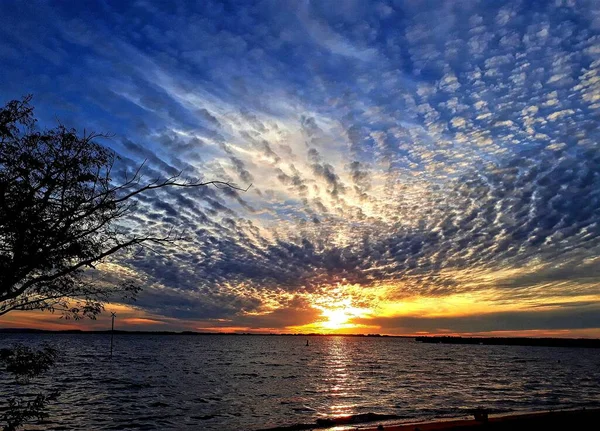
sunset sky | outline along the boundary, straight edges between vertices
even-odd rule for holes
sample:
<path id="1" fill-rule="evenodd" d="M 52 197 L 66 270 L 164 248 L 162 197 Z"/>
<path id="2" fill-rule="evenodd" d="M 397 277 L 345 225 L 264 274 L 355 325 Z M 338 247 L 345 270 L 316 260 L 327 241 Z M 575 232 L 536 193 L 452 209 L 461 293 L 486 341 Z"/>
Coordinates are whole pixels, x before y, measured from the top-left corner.
<path id="1" fill-rule="evenodd" d="M 136 217 L 127 222 L 133 231 L 165 232 L 173 226 L 188 238 L 174 245 L 116 257 L 88 275 L 101 284 L 133 279 L 145 289 L 135 304 L 108 304 L 107 310 L 116 311 L 118 329 L 279 332 L 331 332 L 401 334 L 428 333 L 600 337 L 600 1 L 310 1 L 137 1 L 109 1 L 3 2 L 0 18 L 0 104 L 31 93 L 41 126 L 53 127 L 59 121 L 74 128 L 112 133 L 104 142 L 122 157 L 112 179 L 120 181 L 145 159 L 145 178 L 167 177 L 182 170 L 184 177 L 228 181 L 250 189 L 246 192 L 210 188 L 161 191 L 140 196 Z M 0 318 L 0 327 L 109 328 L 109 313 L 96 321 L 68 322 L 48 313 L 12 312 Z"/>

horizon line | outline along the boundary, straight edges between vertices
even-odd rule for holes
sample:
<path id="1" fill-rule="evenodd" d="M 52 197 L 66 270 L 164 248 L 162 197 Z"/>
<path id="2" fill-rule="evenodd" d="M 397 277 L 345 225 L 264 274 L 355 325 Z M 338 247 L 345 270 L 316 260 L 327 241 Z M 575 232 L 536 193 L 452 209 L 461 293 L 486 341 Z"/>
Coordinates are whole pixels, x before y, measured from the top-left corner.
<path id="1" fill-rule="evenodd" d="M 578 338 L 566 337 L 507 336 L 453 335 L 420 334 L 418 335 L 398 335 L 374 333 L 367 334 L 355 333 L 317 333 L 261 332 L 210 332 L 185 330 L 181 331 L 139 330 L 134 330 L 116 329 L 112 331 L 109 329 L 96 329 L 92 330 L 78 329 L 69 329 L 59 330 L 32 328 L 6 327 L 0 329 L 0 333 L 34 333 L 63 334 L 109 334 L 113 332 L 117 334 L 180 335 L 232 335 L 273 336 L 311 336 L 326 337 L 330 336 L 357 337 L 414 338 L 435 338 L 458 339 L 509 339 L 516 340 L 520 339 L 543 340 L 595 340 L 600 341 L 600 338 L 589 338 L 579 337 Z"/>

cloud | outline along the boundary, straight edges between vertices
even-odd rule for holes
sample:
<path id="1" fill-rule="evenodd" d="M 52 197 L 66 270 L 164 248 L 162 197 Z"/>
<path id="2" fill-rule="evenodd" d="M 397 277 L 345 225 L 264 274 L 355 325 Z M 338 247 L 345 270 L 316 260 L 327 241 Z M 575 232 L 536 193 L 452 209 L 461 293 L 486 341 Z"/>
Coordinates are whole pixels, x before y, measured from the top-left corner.
<path id="1" fill-rule="evenodd" d="M 600 327 L 600 321 L 596 304 L 593 306 L 583 305 L 574 310 L 571 308 L 546 311 L 527 311 L 494 313 L 468 316 L 464 317 L 402 317 L 394 318 L 356 319 L 356 323 L 364 322 L 379 325 L 384 331 L 395 332 L 400 329 L 411 333 L 424 332 L 440 333 L 447 332 L 457 333 L 466 332 L 516 331 L 531 330 L 544 330 L 596 328 Z"/>
<path id="2" fill-rule="evenodd" d="M 329 296 L 336 285 L 358 285 L 381 300 L 485 293 L 498 303 L 560 303 L 559 297 L 587 302 L 597 291 L 600 226 L 600 160 L 598 118 L 600 99 L 597 16 L 590 5 L 562 6 L 550 3 L 533 8 L 525 2 L 456 4 L 441 2 L 428 9 L 417 3 L 380 2 L 370 8 L 353 1 L 331 11 L 312 1 L 282 6 L 268 2 L 227 10 L 210 1 L 169 10 L 146 3 L 96 9 L 41 6 L 28 14 L 18 3 L 0 18 L 0 29 L 12 48 L 0 47 L 0 88 L 7 99 L 33 92 L 41 125 L 52 125 L 56 116 L 69 126 L 112 132 L 116 138 L 106 142 L 122 157 L 115 167 L 116 178 L 122 178 L 146 160 L 144 178 L 163 178 L 182 172 L 185 178 L 228 181 L 253 188 L 244 193 L 213 188 L 166 190 L 137 197 L 137 213 L 127 228 L 132 232 L 182 230 L 187 241 L 117 258 L 147 287 L 138 307 L 157 315 L 247 327 L 286 325 L 315 318 L 312 302 Z M 498 316 L 504 328 L 571 325 L 579 315 L 588 326 L 597 324 L 586 314 L 571 307 L 548 314 Z M 494 329 L 492 317 L 452 322 L 455 328 L 476 327 Z M 433 328 L 435 321 L 408 320 L 399 323 Z M 124 27 L 119 23 L 131 15 L 141 17 Z M 290 305 L 290 296 L 305 302 Z"/>
<path id="3" fill-rule="evenodd" d="M 311 3 L 309 0 L 305 0 L 298 3 L 298 17 L 312 39 L 316 43 L 330 51 L 331 53 L 352 58 L 366 62 L 374 60 L 377 55 L 377 49 L 370 47 L 361 47 L 354 44 L 339 34 L 334 31 L 327 25 L 323 23 L 317 18 L 313 18 L 310 13 Z"/>

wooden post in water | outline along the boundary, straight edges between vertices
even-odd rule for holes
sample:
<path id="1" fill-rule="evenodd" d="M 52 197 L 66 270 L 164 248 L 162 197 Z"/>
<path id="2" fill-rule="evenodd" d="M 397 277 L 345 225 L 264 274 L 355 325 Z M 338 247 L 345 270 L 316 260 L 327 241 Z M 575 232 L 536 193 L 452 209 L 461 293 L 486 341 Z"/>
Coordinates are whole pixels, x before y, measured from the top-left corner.
<path id="1" fill-rule="evenodd" d="M 111 324 L 111 336 L 110 351 L 110 355 L 111 359 L 113 355 L 113 345 L 114 327 L 114 322 L 116 315 L 116 313 L 115 312 L 111 312 L 112 323 Z"/>

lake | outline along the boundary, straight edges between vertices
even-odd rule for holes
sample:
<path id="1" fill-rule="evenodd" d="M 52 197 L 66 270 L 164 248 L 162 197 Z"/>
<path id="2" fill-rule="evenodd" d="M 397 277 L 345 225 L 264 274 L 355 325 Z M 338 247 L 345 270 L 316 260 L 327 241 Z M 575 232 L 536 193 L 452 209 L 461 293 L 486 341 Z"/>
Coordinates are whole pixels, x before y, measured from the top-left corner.
<path id="1" fill-rule="evenodd" d="M 34 346 L 48 343 L 62 351 L 57 365 L 39 385 L 60 389 L 61 397 L 51 406 L 49 422 L 42 429 L 74 429 L 251 430 L 298 423 L 310 423 L 319 418 L 371 412 L 393 414 L 419 419 L 467 415 L 470 408 L 482 406 L 500 411 L 538 410 L 598 406 L 600 402 L 600 351 L 596 349 L 508 346 L 422 344 L 410 339 L 379 337 L 341 337 L 194 335 L 115 335 L 114 357 L 109 359 L 110 336 L 95 334 L 0 334 L 0 348 L 19 342 Z M 14 389 L 11 378 L 3 370 L 0 376 L 0 404 Z"/>

